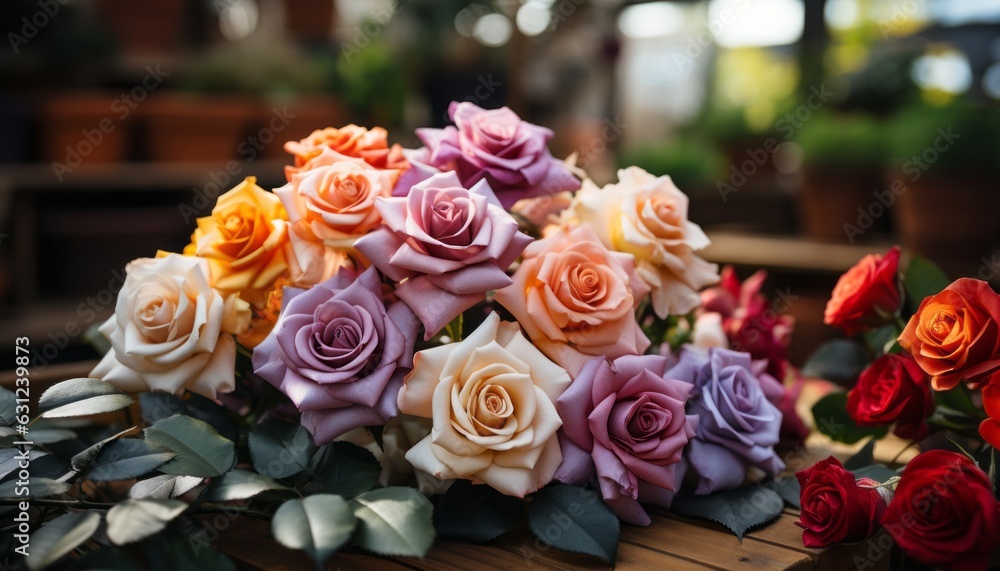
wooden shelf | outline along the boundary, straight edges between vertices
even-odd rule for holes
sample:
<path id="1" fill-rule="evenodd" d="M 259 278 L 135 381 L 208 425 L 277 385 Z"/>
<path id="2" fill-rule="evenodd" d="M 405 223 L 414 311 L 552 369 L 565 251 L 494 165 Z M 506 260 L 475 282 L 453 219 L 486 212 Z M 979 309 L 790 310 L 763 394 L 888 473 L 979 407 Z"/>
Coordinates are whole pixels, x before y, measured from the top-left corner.
<path id="1" fill-rule="evenodd" d="M 892 247 L 892 243 L 880 243 L 851 245 L 819 242 L 796 236 L 770 236 L 733 232 L 707 232 L 712 244 L 699 253 L 707 260 L 718 263 L 810 272 L 833 273 L 842 273 L 854 265 L 864 256 L 870 253 L 883 253 Z"/>

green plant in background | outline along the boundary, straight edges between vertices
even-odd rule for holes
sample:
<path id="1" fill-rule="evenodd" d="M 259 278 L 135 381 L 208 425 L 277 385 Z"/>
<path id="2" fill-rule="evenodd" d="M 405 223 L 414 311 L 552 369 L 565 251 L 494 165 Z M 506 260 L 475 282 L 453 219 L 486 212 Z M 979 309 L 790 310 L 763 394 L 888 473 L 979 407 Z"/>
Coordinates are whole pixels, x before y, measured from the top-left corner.
<path id="1" fill-rule="evenodd" d="M 382 125 L 388 128 L 401 124 L 407 91 L 405 76 L 398 60 L 385 44 L 373 43 L 358 52 L 342 56 L 337 63 L 338 86 L 337 90 L 354 113 L 367 118 L 374 124 Z"/>
<path id="2" fill-rule="evenodd" d="M 335 84 L 333 74 L 333 60 L 327 56 L 305 54 L 291 46 L 251 43 L 231 44 L 217 48 L 202 58 L 181 76 L 181 88 L 191 91 L 207 93 L 250 93 L 270 96 L 331 91 Z"/>
<path id="3" fill-rule="evenodd" d="M 883 164 L 885 156 L 885 143 L 881 125 L 872 117 L 861 114 L 843 114 L 826 111 L 821 111 L 813 115 L 811 119 L 805 122 L 796 134 L 795 140 L 803 149 L 805 166 L 812 168 L 828 169 L 853 168 L 878 168 Z"/>
<path id="4" fill-rule="evenodd" d="M 716 147 L 701 139 L 686 139 L 640 147 L 623 153 L 619 161 L 619 166 L 635 165 L 655 175 L 669 175 L 680 189 L 689 194 L 699 188 L 713 185 L 724 173 L 725 159 Z"/>
<path id="5" fill-rule="evenodd" d="M 936 171 L 976 173 L 1000 170 L 1000 111 L 995 107 L 983 107 L 964 102 L 955 102 L 945 106 L 935 106 L 924 103 L 919 103 L 903 108 L 888 121 L 887 131 L 888 167 L 896 169 L 922 171 L 932 167 Z"/>

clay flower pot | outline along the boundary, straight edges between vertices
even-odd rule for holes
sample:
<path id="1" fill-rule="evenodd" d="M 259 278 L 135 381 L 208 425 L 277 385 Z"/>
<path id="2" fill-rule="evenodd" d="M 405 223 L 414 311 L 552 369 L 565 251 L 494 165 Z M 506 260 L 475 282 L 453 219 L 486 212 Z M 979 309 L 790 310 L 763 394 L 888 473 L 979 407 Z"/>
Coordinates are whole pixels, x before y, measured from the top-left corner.
<path id="1" fill-rule="evenodd" d="M 240 154 L 241 143 L 245 142 L 250 123 L 255 119 L 256 105 L 251 100 L 230 96 L 200 96 L 185 94 L 162 94 L 151 98 L 142 109 L 146 127 L 146 146 L 151 159 L 156 161 L 179 162 L 221 162 L 234 159 Z"/>

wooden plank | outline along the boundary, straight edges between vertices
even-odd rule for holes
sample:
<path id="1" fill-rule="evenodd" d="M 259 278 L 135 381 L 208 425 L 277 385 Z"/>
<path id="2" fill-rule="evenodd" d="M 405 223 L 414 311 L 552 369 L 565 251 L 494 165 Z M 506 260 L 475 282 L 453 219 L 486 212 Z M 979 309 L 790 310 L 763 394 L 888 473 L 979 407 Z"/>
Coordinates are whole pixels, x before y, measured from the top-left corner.
<path id="1" fill-rule="evenodd" d="M 410 558 L 396 558 L 397 561 L 415 569 L 441 571 L 464 571 L 470 569 L 514 570 L 537 569 L 542 571 L 555 570 L 565 571 L 577 568 L 570 566 L 552 566 L 540 561 L 490 545 L 486 545 L 438 541 L 424 559 Z M 606 564 L 602 569 L 611 569 Z"/>
<path id="2" fill-rule="evenodd" d="M 824 548 L 814 549 L 802 545 L 802 529 L 793 524 L 799 516 L 783 514 L 776 522 L 748 533 L 747 537 L 752 540 L 782 546 L 799 551 L 810 556 L 814 562 L 814 568 L 818 571 L 843 571 L 859 567 L 875 571 L 888 570 L 890 557 L 888 551 L 892 546 L 892 542 L 886 540 L 887 535 L 879 534 L 867 541 L 847 544 L 840 544 Z"/>

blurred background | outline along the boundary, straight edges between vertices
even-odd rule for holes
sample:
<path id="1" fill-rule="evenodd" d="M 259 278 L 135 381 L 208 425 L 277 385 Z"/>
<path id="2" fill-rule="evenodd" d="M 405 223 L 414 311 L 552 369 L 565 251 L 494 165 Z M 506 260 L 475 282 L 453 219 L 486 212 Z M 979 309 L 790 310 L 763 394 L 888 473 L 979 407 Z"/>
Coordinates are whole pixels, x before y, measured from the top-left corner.
<path id="1" fill-rule="evenodd" d="M 284 143 L 319 128 L 354 123 L 388 128 L 391 142 L 415 147 L 414 127 L 446 125 L 448 102 L 462 99 L 490 109 L 507 104 L 524 118 L 555 130 L 551 151 L 560 158 L 573 153 L 598 183 L 610 182 L 619 166 L 635 164 L 657 174 L 669 174 L 690 198 L 690 218 L 707 230 L 714 243 L 704 254 L 710 261 L 735 265 L 742 277 L 761 266 L 771 273 L 765 294 L 782 301 L 774 309 L 798 320 L 791 356 L 796 363 L 833 331 L 822 325 L 822 309 L 838 275 L 864 255 L 897 244 L 935 259 L 951 274 L 999 280 L 1000 195 L 994 182 L 1000 159 L 1000 0 L 717 0 L 644 2 L 609 0 L 208 0 L 3 0 L 0 19 L 6 43 L 0 50 L 0 326 L 6 337 L 29 335 L 41 357 L 36 366 L 97 357 L 82 340 L 84 330 L 112 314 L 125 263 L 160 249 L 178 251 L 187 243 L 196 217 L 210 212 L 215 197 L 251 174 L 267 189 L 283 184 Z"/>

